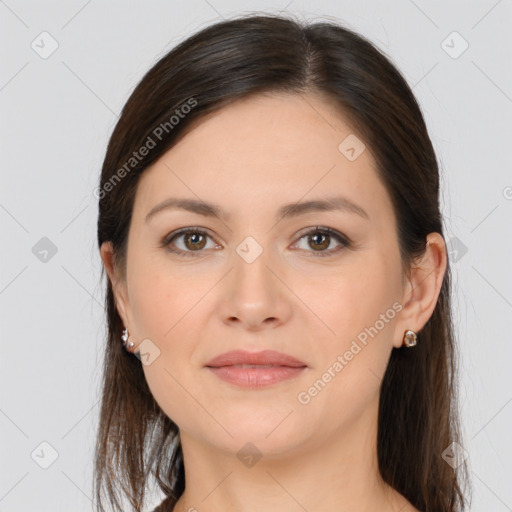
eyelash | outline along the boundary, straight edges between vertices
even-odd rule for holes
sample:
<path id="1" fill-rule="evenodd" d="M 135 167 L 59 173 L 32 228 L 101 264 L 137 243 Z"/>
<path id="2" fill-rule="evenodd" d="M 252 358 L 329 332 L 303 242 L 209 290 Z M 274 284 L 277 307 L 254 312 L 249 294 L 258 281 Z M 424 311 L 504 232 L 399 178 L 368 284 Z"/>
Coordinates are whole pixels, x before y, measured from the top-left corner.
<path id="1" fill-rule="evenodd" d="M 348 248 L 351 247 L 352 243 L 348 238 L 335 230 L 327 227 L 316 226 L 316 227 L 304 233 L 299 237 L 298 242 L 309 235 L 318 233 L 328 235 L 332 237 L 337 241 L 343 245 L 337 248 L 326 251 L 305 251 L 308 252 L 312 252 L 315 254 L 307 257 L 328 257 L 338 252 L 344 248 Z M 185 257 L 195 257 L 201 254 L 204 250 L 192 251 L 184 251 L 180 249 L 169 249 L 170 243 L 180 236 L 188 234 L 196 234 L 205 235 L 210 238 L 212 238 L 207 232 L 200 228 L 192 227 L 187 227 L 171 233 L 163 238 L 162 243 L 162 247 L 167 247 L 170 252 Z"/>

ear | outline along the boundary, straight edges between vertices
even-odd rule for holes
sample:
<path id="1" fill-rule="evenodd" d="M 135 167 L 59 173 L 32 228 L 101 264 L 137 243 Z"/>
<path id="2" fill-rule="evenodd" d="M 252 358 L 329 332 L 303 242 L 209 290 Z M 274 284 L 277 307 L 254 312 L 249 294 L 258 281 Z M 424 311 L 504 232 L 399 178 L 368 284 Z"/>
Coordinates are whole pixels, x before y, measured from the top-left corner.
<path id="1" fill-rule="evenodd" d="M 100 251 L 100 255 L 111 283 L 115 299 L 117 310 L 123 322 L 124 326 L 130 330 L 129 325 L 129 321 L 127 311 L 129 311 L 129 304 L 127 291 L 125 282 L 119 277 L 118 272 L 115 266 L 115 255 L 112 244 L 111 242 L 104 242 L 101 246 Z"/>
<path id="2" fill-rule="evenodd" d="M 440 233 L 434 232 L 427 235 L 426 249 L 424 255 L 412 267 L 403 290 L 401 303 L 403 307 L 397 318 L 393 343 L 396 348 L 402 346 L 404 332 L 409 329 L 418 333 L 425 325 L 434 311 L 441 288 L 447 265 L 446 245 L 444 239 Z"/>

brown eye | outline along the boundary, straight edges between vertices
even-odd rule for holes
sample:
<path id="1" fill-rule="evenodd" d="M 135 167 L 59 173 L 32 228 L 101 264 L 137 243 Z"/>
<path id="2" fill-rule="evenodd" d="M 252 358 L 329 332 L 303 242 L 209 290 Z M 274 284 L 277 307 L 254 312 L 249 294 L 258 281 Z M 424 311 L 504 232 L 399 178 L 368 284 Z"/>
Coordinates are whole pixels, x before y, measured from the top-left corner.
<path id="1" fill-rule="evenodd" d="M 170 252 L 183 256 L 192 256 L 201 255 L 206 247 L 208 240 L 212 238 L 203 230 L 191 228 L 187 228 L 174 232 L 167 236 L 162 241 L 162 247 L 167 247 Z M 214 243 L 211 248 L 215 247 Z"/>
<path id="2" fill-rule="evenodd" d="M 320 257 L 333 255 L 343 249 L 351 246 L 351 242 L 347 237 L 336 231 L 330 228 L 324 228 L 317 226 L 317 227 L 303 234 L 299 240 L 307 239 L 307 247 L 298 247 L 303 250 L 313 254 L 309 256 L 320 256 Z M 333 242 L 337 242 L 339 246 L 332 249 L 326 250 L 331 244 Z M 310 251 L 308 248 L 314 249 Z"/>
<path id="3" fill-rule="evenodd" d="M 314 248 L 322 250 L 327 248 L 330 244 L 330 235 L 315 233 L 311 235 L 308 235 L 308 244 L 309 242 L 311 247 L 317 246 Z"/>
<path id="4" fill-rule="evenodd" d="M 183 235 L 186 247 L 191 250 L 198 250 L 204 248 L 205 244 L 206 238 L 203 234 L 196 232 L 191 232 Z"/>

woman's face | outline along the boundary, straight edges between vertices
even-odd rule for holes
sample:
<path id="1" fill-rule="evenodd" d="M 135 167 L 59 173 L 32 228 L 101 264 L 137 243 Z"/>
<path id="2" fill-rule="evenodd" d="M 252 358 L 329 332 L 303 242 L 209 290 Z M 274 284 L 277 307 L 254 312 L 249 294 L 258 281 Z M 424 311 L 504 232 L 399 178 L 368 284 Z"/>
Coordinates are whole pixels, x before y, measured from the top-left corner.
<path id="1" fill-rule="evenodd" d="M 147 382 L 159 406 L 179 427 L 183 435 L 234 453 L 250 442 L 268 456 L 311 448 L 375 415 L 381 381 L 393 346 L 400 347 L 405 329 L 419 326 L 405 325 L 399 312 L 407 295 L 402 274 L 394 214 L 388 193 L 378 178 L 370 152 L 336 113 L 334 106 L 315 96 L 273 94 L 240 100 L 203 120 L 143 174 L 137 190 L 127 248 L 127 279 L 116 292 L 120 313 L 140 353 Z M 232 350 L 255 352 L 270 350 L 286 354 L 302 362 L 300 369 L 225 368 L 219 371 L 206 366 L 215 357 Z M 207 202 L 218 210 L 218 217 L 209 214 L 210 208 L 164 208 L 148 217 L 149 212 L 169 199 Z M 301 203 L 329 200 L 333 208 L 300 208 Z M 185 227 L 191 231 L 173 238 L 173 233 Z"/>

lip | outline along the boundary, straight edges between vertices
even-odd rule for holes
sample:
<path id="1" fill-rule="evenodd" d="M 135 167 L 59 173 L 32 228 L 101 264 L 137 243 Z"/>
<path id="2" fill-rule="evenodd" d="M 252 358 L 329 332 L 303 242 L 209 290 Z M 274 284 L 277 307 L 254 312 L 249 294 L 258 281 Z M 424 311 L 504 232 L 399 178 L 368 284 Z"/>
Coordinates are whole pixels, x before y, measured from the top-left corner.
<path id="1" fill-rule="evenodd" d="M 258 352 L 250 352 L 242 350 L 234 350 L 219 355 L 208 362 L 205 366 L 212 367 L 220 367 L 242 365 L 255 365 L 262 366 L 266 365 L 277 366 L 283 366 L 295 368 L 308 366 L 305 363 L 289 355 L 279 352 L 271 350 L 266 350 Z"/>
<path id="2" fill-rule="evenodd" d="M 222 380 L 241 387 L 250 388 L 261 388 L 296 377 L 308 367 L 305 363 L 289 355 L 271 350 L 266 350 L 259 352 L 249 352 L 241 350 L 235 350 L 220 355 L 214 358 L 205 365 L 213 373 Z"/>

